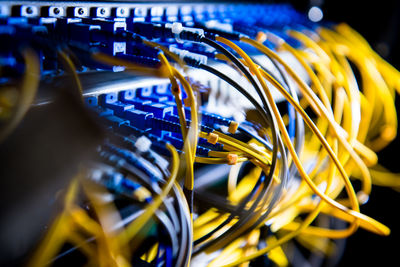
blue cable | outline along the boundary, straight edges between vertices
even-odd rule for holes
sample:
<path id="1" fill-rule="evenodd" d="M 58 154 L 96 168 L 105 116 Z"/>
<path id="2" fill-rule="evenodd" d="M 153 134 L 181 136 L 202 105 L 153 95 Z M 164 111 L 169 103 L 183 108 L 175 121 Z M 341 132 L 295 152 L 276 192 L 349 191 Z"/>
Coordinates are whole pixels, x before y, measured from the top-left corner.
<path id="1" fill-rule="evenodd" d="M 295 126 L 296 123 L 295 118 L 295 110 L 293 106 L 288 102 L 287 101 L 288 111 L 288 119 L 289 117 L 288 132 L 289 136 L 292 141 L 292 143 L 295 137 L 295 131 L 296 133 Z"/>
<path id="2" fill-rule="evenodd" d="M 165 248 L 165 252 L 166 258 L 165 256 L 166 267 L 172 267 L 172 250 L 171 246 L 166 246 Z"/>
<path id="3" fill-rule="evenodd" d="M 165 247 L 164 246 L 163 243 L 159 242 L 158 249 L 157 248 L 156 262 L 155 266 L 162 266 L 162 259 L 164 258 L 165 254 L 165 253 L 161 255 L 161 249 Z"/>

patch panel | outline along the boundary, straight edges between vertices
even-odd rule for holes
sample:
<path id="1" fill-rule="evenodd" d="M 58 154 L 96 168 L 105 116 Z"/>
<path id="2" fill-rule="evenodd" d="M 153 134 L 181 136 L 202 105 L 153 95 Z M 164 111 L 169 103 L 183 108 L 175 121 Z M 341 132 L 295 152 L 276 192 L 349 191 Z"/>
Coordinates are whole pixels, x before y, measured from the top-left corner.
<path id="1" fill-rule="evenodd" d="M 192 8 L 202 5 L 198 4 L 184 6 L 174 7 L 175 11 L 169 7 L 165 7 L 161 5 L 153 8 L 148 8 L 148 6 L 139 4 L 137 8 L 130 5 L 129 18 L 122 16 L 121 18 L 115 17 L 108 21 L 104 16 L 96 16 L 100 7 L 72 7 L 72 3 L 65 2 L 60 6 L 60 10 L 68 9 L 74 11 L 68 13 L 69 18 L 64 18 L 60 13 L 55 16 L 52 15 L 52 10 L 56 7 L 34 2 L 34 8 L 44 13 L 35 13 L 28 17 L 21 13 L 20 15 L 14 10 L 24 10 L 30 7 L 29 5 L 22 5 L 15 9 L 11 2 L 2 2 L 3 9 L 11 8 L 15 17 L 8 17 L 5 22 L 9 25 L 19 25 L 27 22 L 28 18 L 32 20 L 39 18 L 35 21 L 40 25 L 44 25 L 50 32 L 54 31 L 62 40 L 74 43 L 80 48 L 89 49 L 94 46 L 107 53 L 115 55 L 124 55 L 127 51 L 130 53 L 127 59 L 150 65 L 158 62 L 151 59 L 157 56 L 147 47 L 143 46 L 137 50 L 139 46 L 135 45 L 129 45 L 125 42 L 106 41 L 112 38 L 98 32 L 107 32 L 111 34 L 116 32 L 126 30 L 128 24 L 131 31 L 134 24 L 141 22 L 134 18 L 139 17 L 146 17 L 145 21 L 152 21 L 147 17 L 155 15 L 160 16 L 160 14 L 171 15 L 183 14 L 183 16 L 189 16 L 190 13 L 194 18 L 197 11 L 206 14 L 222 9 L 223 5 L 218 8 L 212 8 L 208 10 L 203 8 Z M 77 51 L 83 64 L 93 68 L 97 68 L 110 69 L 110 68 L 102 64 L 95 63 L 89 58 Z M 293 58 L 289 58 L 289 62 L 294 62 L 294 68 L 301 72 L 305 72 L 297 64 Z M 208 77 L 199 72 L 191 71 L 192 77 Z M 199 57 L 198 50 L 193 50 L 197 53 L 190 53 L 187 46 L 184 53 L 193 55 Z M 236 9 L 241 10 L 252 7 L 238 5 Z M 90 9 L 91 19 L 86 18 L 86 9 Z M 125 68 L 119 68 L 114 65 L 111 69 L 117 71 L 121 71 Z M 104 3 L 108 9 L 115 10 L 109 3 Z M 44 62 L 43 65 L 50 66 L 54 66 L 54 63 Z M 218 67 L 223 67 L 227 71 L 231 70 L 221 63 Z M 53 58 L 45 54 L 44 58 Z M 281 97 L 275 91 L 275 97 Z M 170 51 L 177 53 L 177 48 Z M 85 80 L 86 76 L 84 74 L 82 80 Z M 206 53 L 205 56 L 210 56 L 210 53 Z M 46 101 L 46 96 L 41 100 Z M 41 18 L 46 15 L 48 18 Z M 83 12 L 83 16 L 78 14 Z M 56 24 L 54 19 L 58 19 Z M 302 77 L 307 77 L 303 73 Z M 134 47 L 135 51 L 130 50 Z M 80 12 L 76 10 L 85 10 Z M 49 12 L 45 12 L 48 8 Z M 147 55 L 149 57 L 141 57 Z"/>

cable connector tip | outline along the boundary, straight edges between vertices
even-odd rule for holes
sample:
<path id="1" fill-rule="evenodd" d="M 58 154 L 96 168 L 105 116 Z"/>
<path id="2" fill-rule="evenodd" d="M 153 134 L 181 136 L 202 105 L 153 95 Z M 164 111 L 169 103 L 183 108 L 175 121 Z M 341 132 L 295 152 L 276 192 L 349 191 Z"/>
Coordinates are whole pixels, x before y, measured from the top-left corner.
<path id="1" fill-rule="evenodd" d="M 143 153 L 149 151 L 150 148 L 152 143 L 146 136 L 140 136 L 135 143 L 135 147 L 137 148 L 139 152 Z"/>
<path id="2" fill-rule="evenodd" d="M 235 165 L 237 163 L 238 159 L 238 155 L 236 154 L 229 154 L 227 155 L 228 165 Z"/>
<path id="3" fill-rule="evenodd" d="M 229 124 L 228 131 L 229 133 L 234 134 L 235 134 L 239 126 L 239 123 L 235 121 L 233 121 Z"/>
<path id="4" fill-rule="evenodd" d="M 207 141 L 210 143 L 215 145 L 218 141 L 219 137 L 218 135 L 214 133 L 210 133 L 207 138 Z"/>

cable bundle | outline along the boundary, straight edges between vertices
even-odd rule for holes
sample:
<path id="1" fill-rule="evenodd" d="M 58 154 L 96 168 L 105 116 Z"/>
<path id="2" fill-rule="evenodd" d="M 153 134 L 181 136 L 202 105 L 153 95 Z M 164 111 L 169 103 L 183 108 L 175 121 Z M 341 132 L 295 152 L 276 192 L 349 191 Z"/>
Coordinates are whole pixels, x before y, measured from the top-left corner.
<path id="1" fill-rule="evenodd" d="M 243 20 L 239 10 L 230 17 L 231 30 L 227 31 L 195 20 L 189 25 L 173 23 L 134 22 L 131 28 L 112 32 L 92 26 L 98 22 L 91 20 L 65 27 L 73 30 L 69 37 L 56 36 L 51 31 L 34 35 L 25 45 L 37 49 L 46 40 L 56 43 L 58 47 L 49 49 L 56 53 L 62 69 L 72 77 L 76 96 L 82 96 L 83 89 L 75 70 L 80 60 L 81 67 L 95 66 L 106 69 L 120 67 L 135 75 L 164 78 L 166 82 L 152 87 L 86 95 L 83 99 L 89 113 L 93 113 L 108 134 L 91 162 L 82 164 L 79 172 L 64 193 L 63 209 L 53 222 L 28 263 L 32 266 L 63 263 L 66 258 L 76 259 L 83 256 L 88 266 L 185 266 L 190 265 L 225 266 L 274 265 L 283 266 L 301 264 L 302 257 L 287 257 L 301 247 L 307 249 L 309 259 L 320 252 L 328 257 L 334 255 L 336 240 L 348 237 L 360 227 L 378 235 L 387 235 L 391 232 L 386 226 L 360 212 L 360 206 L 368 201 L 373 184 L 399 188 L 398 178 L 378 165 L 377 152 L 386 146 L 397 136 L 395 94 L 399 89 L 399 72 L 377 55 L 363 38 L 345 24 L 327 27 L 313 24 L 285 5 L 280 12 L 296 15 L 273 20 L 259 15 Z M 197 82 L 190 73 L 194 69 L 228 85 L 229 95 L 234 91 L 244 102 L 252 104 L 231 113 L 241 113 L 245 119 L 238 121 L 210 108 L 212 100 L 207 90 L 217 90 Z M 1 132 L 4 139 L 23 117 L 37 88 L 37 81 L 26 83 L 31 74 L 37 78 L 36 53 L 30 47 L 22 53 L 25 65 L 20 93 L 20 104 L 15 104 L 15 111 Z M 92 39 L 89 47 L 71 35 L 78 29 L 99 40 L 126 42 L 131 53 L 111 54 L 95 45 Z M 222 64 L 236 74 L 231 76 L 218 69 Z M 272 93 L 275 89 L 284 100 L 279 103 Z M 360 180 L 360 189 L 356 192 L 352 180 Z M 224 107 L 241 106 L 227 102 Z M 295 70 L 290 66 L 294 63 L 301 67 Z M 289 55 L 291 60 L 283 60 L 282 55 Z"/>

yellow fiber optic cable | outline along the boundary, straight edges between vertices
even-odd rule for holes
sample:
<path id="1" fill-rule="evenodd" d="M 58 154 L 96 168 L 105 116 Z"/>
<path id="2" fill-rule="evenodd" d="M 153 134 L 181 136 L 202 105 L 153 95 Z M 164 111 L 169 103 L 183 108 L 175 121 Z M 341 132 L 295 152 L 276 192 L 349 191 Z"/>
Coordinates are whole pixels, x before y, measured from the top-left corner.
<path id="1" fill-rule="evenodd" d="M 301 162 L 299 160 L 284 126 L 284 124 L 280 116 L 271 94 L 267 88 L 265 92 L 273 108 L 274 113 L 278 120 L 278 124 L 282 133 L 285 142 L 301 175 L 316 194 L 326 201 L 326 202 L 344 212 L 350 214 L 356 218 L 368 221 L 371 227 L 369 230 L 379 234 L 388 234 L 389 230 L 388 228 L 368 217 L 359 213 L 358 203 L 353 189 L 347 175 L 338 160 L 335 154 L 326 142 L 323 136 L 320 136 L 320 133 L 311 120 L 304 111 L 300 109 L 297 103 L 291 99 L 291 96 L 284 90 L 287 95 L 284 95 L 302 116 L 307 124 L 319 137 L 324 146 L 334 161 L 336 166 L 343 177 L 345 182 L 347 192 L 349 193 L 352 206 L 354 210 L 350 210 L 322 193 L 312 182 L 303 168 Z M 229 41 L 221 37 L 217 37 L 217 40 L 223 42 L 236 50 L 250 65 L 254 64 L 248 56 L 239 48 Z M 265 89 L 266 87 L 260 72 L 257 67 L 253 67 L 252 70 L 257 75 L 260 82 Z M 355 220 L 353 224 L 358 225 L 357 220 Z"/>

